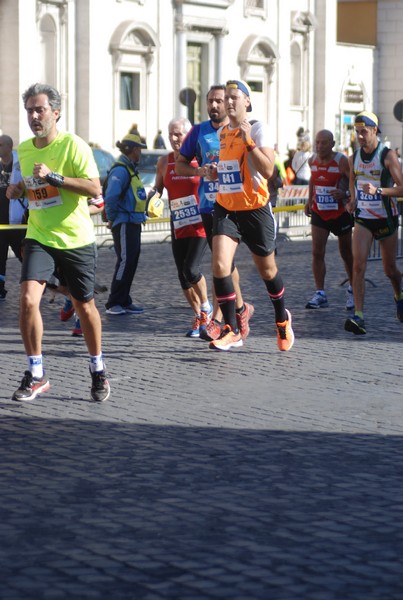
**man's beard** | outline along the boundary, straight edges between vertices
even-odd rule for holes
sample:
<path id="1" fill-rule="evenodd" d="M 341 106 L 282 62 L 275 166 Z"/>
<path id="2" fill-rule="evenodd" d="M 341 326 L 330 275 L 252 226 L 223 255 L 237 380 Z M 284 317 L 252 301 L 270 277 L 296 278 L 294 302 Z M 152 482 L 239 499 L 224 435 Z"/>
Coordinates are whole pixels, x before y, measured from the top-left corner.
<path id="1" fill-rule="evenodd" d="M 210 120 L 215 123 L 219 123 L 225 119 L 225 116 L 222 116 L 222 117 L 217 114 L 211 114 L 210 116 Z"/>

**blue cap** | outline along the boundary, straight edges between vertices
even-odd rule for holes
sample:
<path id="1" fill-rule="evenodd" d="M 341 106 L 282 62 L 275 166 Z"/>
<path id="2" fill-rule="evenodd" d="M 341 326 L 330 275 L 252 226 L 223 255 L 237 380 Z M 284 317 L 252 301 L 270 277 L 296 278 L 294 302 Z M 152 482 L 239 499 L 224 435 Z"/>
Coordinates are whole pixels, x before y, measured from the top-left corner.
<path id="1" fill-rule="evenodd" d="M 378 123 L 378 118 L 374 113 L 366 111 L 364 111 L 356 115 L 355 120 L 355 125 L 362 126 L 366 126 L 370 127 L 377 128 L 378 132 L 381 133 Z"/>
<path id="2" fill-rule="evenodd" d="M 226 87 L 237 89 L 241 90 L 246 96 L 250 98 L 251 96 L 251 90 L 249 86 L 245 81 L 239 80 L 230 80 L 226 82 Z M 250 103 L 247 109 L 247 113 L 252 111 L 252 106 Z"/>

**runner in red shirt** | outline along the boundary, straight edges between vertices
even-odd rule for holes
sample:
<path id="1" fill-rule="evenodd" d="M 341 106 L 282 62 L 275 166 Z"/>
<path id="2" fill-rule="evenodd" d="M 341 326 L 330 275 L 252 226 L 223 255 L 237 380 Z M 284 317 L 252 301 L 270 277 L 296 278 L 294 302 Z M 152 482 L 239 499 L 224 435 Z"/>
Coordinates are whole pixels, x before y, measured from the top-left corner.
<path id="1" fill-rule="evenodd" d="M 206 279 L 201 271 L 201 262 L 208 244 L 199 209 L 199 198 L 198 194 L 199 180 L 199 174 L 203 169 L 195 160 L 191 163 L 195 168 L 196 176 L 185 176 L 177 175 L 175 169 L 175 162 L 179 155 L 180 147 L 191 127 L 190 121 L 184 117 L 171 120 L 168 127 L 169 139 L 173 152 L 163 156 L 158 159 L 155 185 L 152 194 L 156 193 L 161 196 L 164 188 L 167 190 L 171 215 L 171 237 L 173 254 L 177 269 L 179 281 L 185 296 L 194 313 L 194 317 L 191 328 L 186 335 L 193 338 L 199 338 L 201 330 L 205 329 L 211 317 L 212 307 L 208 299 Z"/>
<path id="2" fill-rule="evenodd" d="M 342 153 L 333 151 L 334 141 L 332 131 L 322 130 L 316 134 L 316 152 L 309 160 L 311 175 L 309 186 L 309 200 L 305 207 L 305 214 L 311 217 L 312 249 L 312 267 L 316 288 L 316 292 L 306 305 L 306 309 L 313 309 L 324 308 L 328 306 L 328 302 L 324 287 L 326 270 L 325 259 L 326 246 L 330 231 L 338 238 L 340 255 L 343 261 L 350 284 L 347 290 L 346 309 L 351 310 L 355 307 L 351 285 L 352 277 L 352 231 L 353 221 L 352 217 L 346 210 L 345 205 L 349 196 L 348 188 L 349 182 L 349 166 L 347 157 Z"/>

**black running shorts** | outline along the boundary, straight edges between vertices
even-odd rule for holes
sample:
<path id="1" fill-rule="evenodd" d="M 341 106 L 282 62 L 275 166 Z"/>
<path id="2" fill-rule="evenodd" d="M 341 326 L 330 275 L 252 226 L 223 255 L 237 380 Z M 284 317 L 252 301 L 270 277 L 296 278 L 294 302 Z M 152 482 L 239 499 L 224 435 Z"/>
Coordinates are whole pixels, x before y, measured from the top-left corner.
<path id="1" fill-rule="evenodd" d="M 252 253 L 258 256 L 267 256 L 274 252 L 275 248 L 276 230 L 276 223 L 272 212 L 270 203 L 259 209 L 240 211 L 229 211 L 216 202 L 213 215 L 213 236 L 218 235 L 225 235 L 243 241 L 248 247 Z"/>
<path id="2" fill-rule="evenodd" d="M 312 211 L 311 220 L 311 225 L 324 229 L 330 232 L 334 235 L 338 237 L 344 235 L 352 230 L 353 226 L 353 218 L 351 214 L 347 212 L 345 212 L 339 217 L 335 219 L 330 219 L 326 220 L 321 217 L 317 212 Z"/>
<path id="3" fill-rule="evenodd" d="M 33 239 L 26 238 L 24 244 L 22 269 L 20 282 L 31 280 L 47 282 L 55 272 L 62 274 L 63 282 L 68 288 L 71 295 L 80 302 L 87 302 L 93 299 L 94 295 L 95 274 L 97 254 L 97 248 L 95 243 L 80 248 L 60 250 L 44 245 Z"/>
<path id="4" fill-rule="evenodd" d="M 209 213 L 201 213 L 201 216 L 203 224 L 206 234 L 208 244 L 211 250 L 212 246 L 212 242 L 213 222 L 213 213 L 211 212 Z"/>
<path id="5" fill-rule="evenodd" d="M 375 240 L 381 240 L 391 236 L 397 230 L 398 226 L 399 216 L 393 216 L 391 222 L 387 219 L 361 219 L 357 216 L 354 221 L 369 230 L 372 234 Z"/>

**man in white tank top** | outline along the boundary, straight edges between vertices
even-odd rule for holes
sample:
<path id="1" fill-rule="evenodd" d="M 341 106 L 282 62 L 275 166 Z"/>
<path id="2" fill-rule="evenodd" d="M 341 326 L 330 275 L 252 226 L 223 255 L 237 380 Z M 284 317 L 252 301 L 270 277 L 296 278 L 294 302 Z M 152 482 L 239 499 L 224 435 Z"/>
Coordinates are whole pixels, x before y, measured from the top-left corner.
<path id="1" fill-rule="evenodd" d="M 401 288 L 402 275 L 396 265 L 398 226 L 397 197 L 403 196 L 403 177 L 400 164 L 396 152 L 384 146 L 378 139 L 379 128 L 377 115 L 369 112 L 362 112 L 355 117 L 355 130 L 360 149 L 350 157 L 350 192 L 351 196 L 346 208 L 355 215 L 355 224 L 353 238 L 353 292 L 355 304 L 355 314 L 345 321 L 344 329 L 358 335 L 366 334 L 363 311 L 365 287 L 365 274 L 368 257 L 373 239 L 379 240 L 381 254 L 385 275 L 390 279 L 394 292 L 398 320 L 403 322 L 403 296 Z"/>

